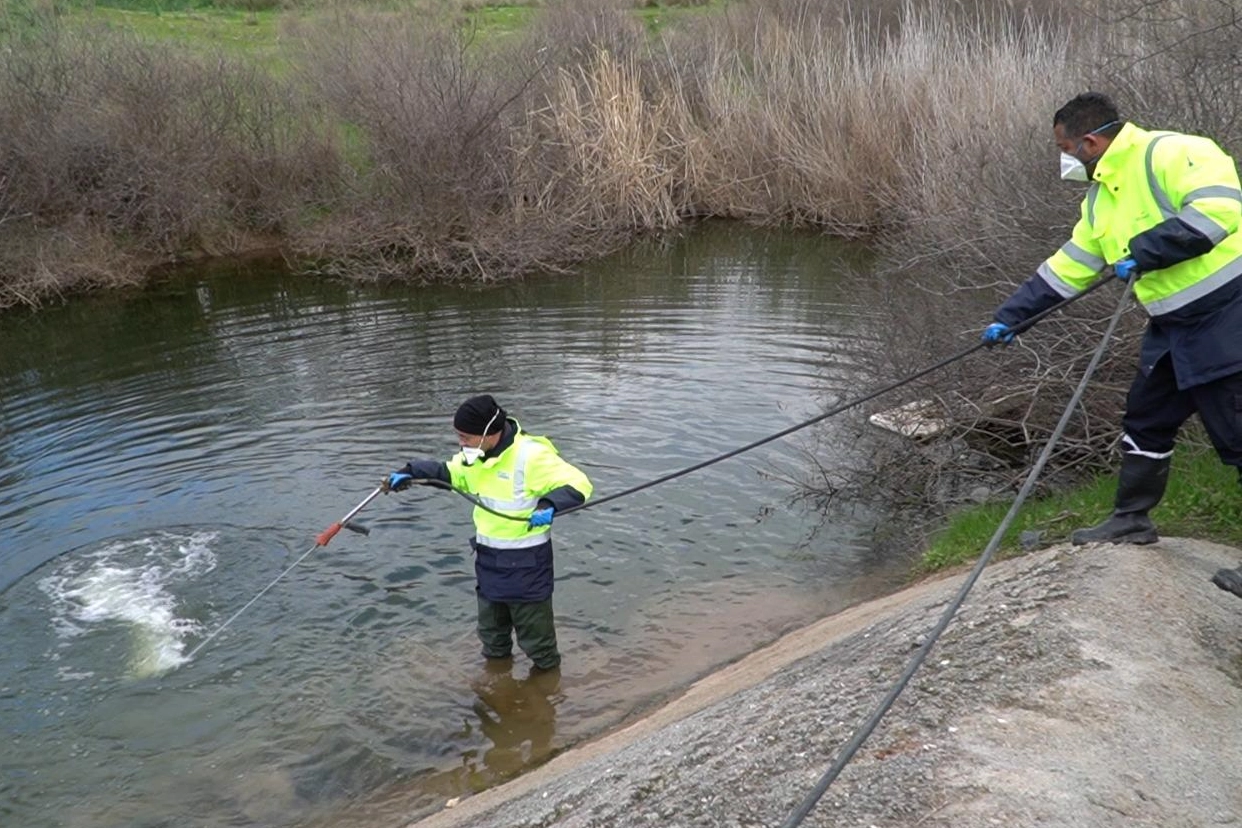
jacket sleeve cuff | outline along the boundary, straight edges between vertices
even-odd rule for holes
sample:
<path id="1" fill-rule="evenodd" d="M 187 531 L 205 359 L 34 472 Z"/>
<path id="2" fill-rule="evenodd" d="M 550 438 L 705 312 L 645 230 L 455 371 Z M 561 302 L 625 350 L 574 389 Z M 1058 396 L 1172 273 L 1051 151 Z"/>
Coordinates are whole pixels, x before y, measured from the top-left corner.
<path id="1" fill-rule="evenodd" d="M 410 475 L 416 480 L 437 480 L 451 485 L 451 477 L 446 464 L 439 461 L 427 459 L 411 460 L 401 471 Z"/>
<path id="2" fill-rule="evenodd" d="M 584 503 L 586 499 L 584 495 L 571 486 L 563 486 L 543 494 L 539 499 L 541 508 L 546 503 L 554 508 L 558 512 Z"/>
<path id="3" fill-rule="evenodd" d="M 1052 288 L 1038 273 L 1027 280 L 995 311 L 994 320 L 1013 327 L 1042 312 L 1062 301 L 1063 297 Z"/>
<path id="4" fill-rule="evenodd" d="M 1142 273 L 1166 268 L 1206 253 L 1214 247 L 1212 240 L 1177 217 L 1172 217 L 1133 237 L 1129 243 L 1130 254 Z"/>

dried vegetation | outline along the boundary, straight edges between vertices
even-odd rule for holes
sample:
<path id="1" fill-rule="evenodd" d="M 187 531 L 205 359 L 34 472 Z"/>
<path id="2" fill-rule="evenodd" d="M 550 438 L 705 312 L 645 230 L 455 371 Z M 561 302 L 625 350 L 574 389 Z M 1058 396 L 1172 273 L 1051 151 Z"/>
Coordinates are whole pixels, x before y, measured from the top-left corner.
<path id="1" fill-rule="evenodd" d="M 1092 11 L 1058 0 L 993 4 L 875 2 L 852 6 L 820 0 L 739 3 L 654 36 L 615 2 L 567 0 L 548 5 L 521 35 L 485 37 L 452 18 L 354 9 L 286 33 L 301 46 L 280 78 L 240 61 L 140 41 L 115 31 L 66 27 L 48 13 L 5 17 L 0 69 L 0 306 L 31 305 L 83 288 L 138 282 L 151 264 L 275 243 L 312 270 L 359 279 L 496 280 L 597 256 L 637 237 L 706 216 L 815 228 L 872 243 L 882 263 L 858 288 L 873 293 L 879 347 L 861 347 L 860 361 L 877 382 L 899 377 L 970 342 L 993 306 L 1065 238 L 1081 193 L 1057 180 L 1049 121 L 1056 106 L 1088 86 L 1113 93 L 1129 116 L 1146 125 L 1204 131 L 1235 151 L 1242 141 L 1238 0 L 1126 0 Z M 905 441 L 881 442 L 872 464 L 885 473 L 839 481 L 827 471 L 807 489 L 818 498 L 848 487 L 880 488 L 917 504 L 958 499 L 980 488 L 1004 489 L 1052 426 L 1114 302 L 1105 295 L 1039 327 L 1003 357 L 962 362 L 884 404 L 933 399 L 949 425 L 944 437 L 913 456 Z M 1133 314 L 1054 464 L 1054 476 L 1106 467 L 1140 322 Z"/>

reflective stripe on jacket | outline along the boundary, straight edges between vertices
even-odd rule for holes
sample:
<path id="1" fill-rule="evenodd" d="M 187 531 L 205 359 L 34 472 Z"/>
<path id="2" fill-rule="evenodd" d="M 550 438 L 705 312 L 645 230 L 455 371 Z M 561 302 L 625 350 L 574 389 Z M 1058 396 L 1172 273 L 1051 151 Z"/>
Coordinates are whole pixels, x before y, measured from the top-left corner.
<path id="1" fill-rule="evenodd" d="M 1145 273 L 1135 286 L 1135 295 L 1153 317 L 1175 311 L 1223 286 L 1242 273 L 1242 194 L 1234 161 L 1210 139 L 1176 133 L 1147 131 L 1126 123 L 1098 162 L 1071 239 L 1042 264 L 1038 272 L 1053 290 L 1065 298 L 1085 289 L 1103 267 L 1131 255 L 1129 244 L 1134 237 L 1168 219 L 1177 218 L 1215 244 L 1209 251 L 1161 269 Z"/>
<path id="2" fill-rule="evenodd" d="M 476 573 L 481 594 L 490 601 L 541 601 L 551 596 L 553 573 L 550 526 L 530 528 L 526 520 L 536 508 L 541 497 L 558 488 L 570 486 L 587 499 L 592 492 L 592 485 L 584 473 L 561 458 L 550 439 L 524 433 L 515 419 L 510 419 L 506 427 L 514 429 L 511 443 L 495 456 L 486 456 L 467 467 L 458 454 L 446 463 L 453 487 L 471 495 L 490 508 L 521 520 L 506 519 L 477 506 L 473 512 L 476 534 L 473 544 L 476 554 Z"/>
<path id="3" fill-rule="evenodd" d="M 1141 347 L 1140 365 L 1145 374 L 1166 354 L 1171 355 L 1179 388 L 1190 388 L 1242 371 L 1242 273 L 1242 193 L 1234 161 L 1208 138 L 1165 132 L 1150 132 L 1126 123 L 1099 160 L 1070 240 L 1048 259 L 996 312 L 995 320 L 1012 326 L 1085 289 L 1105 266 L 1132 255 L 1141 260 L 1163 245 L 1167 265 L 1153 270 L 1148 264 L 1135 286 L 1135 294 L 1152 318 Z"/>

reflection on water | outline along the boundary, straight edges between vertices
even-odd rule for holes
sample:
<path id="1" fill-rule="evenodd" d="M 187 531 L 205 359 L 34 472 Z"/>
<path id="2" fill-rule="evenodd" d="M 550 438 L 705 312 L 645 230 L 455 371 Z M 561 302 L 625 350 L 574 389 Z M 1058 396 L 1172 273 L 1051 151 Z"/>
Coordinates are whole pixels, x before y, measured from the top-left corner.
<path id="1" fill-rule="evenodd" d="M 560 695 L 561 672 L 559 668 L 544 671 L 532 667 L 524 678 L 514 677 L 512 659 L 485 662 L 484 673 L 470 685 L 478 698 L 471 708 L 477 716 L 481 732 L 491 744 L 478 758 L 466 754 L 466 767 L 470 775 L 470 788 L 477 790 L 514 775 L 546 759 L 552 751 L 555 731 L 556 704 L 564 699 Z"/>
<path id="2" fill-rule="evenodd" d="M 0 823 L 26 827 L 162 825 L 365 825 L 405 818 L 533 764 L 787 630 L 885 589 L 902 571 L 861 542 L 858 524 L 832 524 L 807 541 L 816 518 L 790 506 L 788 491 L 771 477 L 801 464 L 797 438 L 557 522 L 556 605 L 563 673 L 555 690 L 531 680 L 524 657 L 506 674 L 480 679 L 469 504 L 446 492 L 414 491 L 377 498 L 360 516 L 370 535 L 341 534 L 292 571 L 188 663 L 183 656 L 306 551 L 313 538 L 405 460 L 455 451 L 450 416 L 462 398 L 484 390 L 591 476 L 601 497 L 687 466 L 815 415 L 824 399 L 853 396 L 858 381 L 851 356 L 866 310 L 853 305 L 837 268 L 843 251 L 824 238 L 721 227 L 704 227 L 672 243 L 634 249 L 572 276 L 547 277 L 481 291 L 323 283 L 249 265 L 191 272 L 155 287 L 0 319 L 0 630 L 6 642 L 0 680 Z"/>

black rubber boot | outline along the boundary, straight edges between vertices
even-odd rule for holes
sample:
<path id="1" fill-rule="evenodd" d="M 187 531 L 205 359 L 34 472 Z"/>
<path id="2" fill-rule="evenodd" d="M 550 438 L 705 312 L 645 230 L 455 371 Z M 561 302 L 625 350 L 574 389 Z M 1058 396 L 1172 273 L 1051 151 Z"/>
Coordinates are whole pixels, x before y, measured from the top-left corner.
<path id="1" fill-rule="evenodd" d="M 1238 597 L 1242 597 L 1242 565 L 1236 569 L 1223 569 L 1217 572 L 1211 581 L 1220 588 L 1232 593 Z"/>
<path id="2" fill-rule="evenodd" d="M 1160 502 L 1166 487 L 1171 460 L 1167 458 L 1158 460 L 1134 454 L 1124 454 L 1122 460 L 1113 515 L 1095 527 L 1076 530 L 1071 534 L 1071 542 L 1075 545 L 1097 542 L 1143 544 L 1155 543 L 1159 538 L 1156 529 L 1147 513 Z"/>

